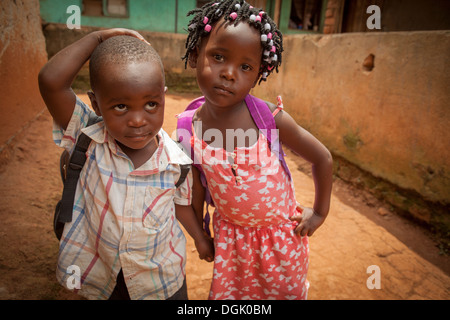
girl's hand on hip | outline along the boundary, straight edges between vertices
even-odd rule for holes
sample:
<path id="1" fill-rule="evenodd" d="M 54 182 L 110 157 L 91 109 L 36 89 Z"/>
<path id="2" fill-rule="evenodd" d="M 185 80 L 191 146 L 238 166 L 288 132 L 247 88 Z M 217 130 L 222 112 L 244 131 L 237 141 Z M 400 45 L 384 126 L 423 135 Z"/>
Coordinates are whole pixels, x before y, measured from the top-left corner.
<path id="1" fill-rule="evenodd" d="M 298 213 L 289 218 L 292 221 L 298 222 L 298 224 L 295 228 L 293 232 L 301 236 L 312 236 L 313 234 L 318 228 L 324 222 L 325 218 L 319 214 L 313 209 L 308 207 L 304 207 L 297 203 L 297 211 Z"/>

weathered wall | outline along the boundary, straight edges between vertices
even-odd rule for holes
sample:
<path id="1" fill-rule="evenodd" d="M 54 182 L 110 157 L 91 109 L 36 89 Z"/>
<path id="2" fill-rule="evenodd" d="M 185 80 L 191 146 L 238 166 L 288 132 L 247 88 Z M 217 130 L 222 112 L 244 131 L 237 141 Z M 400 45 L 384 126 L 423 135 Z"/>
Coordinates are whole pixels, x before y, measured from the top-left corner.
<path id="1" fill-rule="evenodd" d="M 333 153 L 346 159 L 359 167 L 404 189 L 417 191 L 424 199 L 445 204 L 450 203 L 450 132 L 448 128 L 450 121 L 450 61 L 447 56 L 450 51 L 450 31 L 423 31 L 425 32 L 359 33 L 328 35 L 297 35 L 284 37 L 283 64 L 279 73 L 268 78 L 268 82 L 254 89 L 253 93 L 274 102 L 277 94 L 282 94 L 286 109 L 300 124 L 309 130 L 328 146 Z"/>
<path id="2" fill-rule="evenodd" d="M 163 62 L 166 75 L 166 84 L 169 88 L 169 93 L 172 88 L 179 92 L 197 90 L 198 92 L 194 71 L 189 68 L 187 69 L 184 68 L 184 61 L 180 60 L 185 53 L 185 47 L 186 35 L 169 33 L 161 33 L 155 32 L 139 31 L 152 45 L 159 54 Z M 50 58 L 63 48 L 82 38 L 84 36 L 92 32 L 101 29 L 97 27 L 83 27 L 77 31 L 77 29 L 69 30 L 65 24 L 48 24 L 44 26 L 44 33 L 46 41 L 48 56 Z M 84 82 L 83 87 L 88 86 L 88 71 L 87 66 L 80 72 L 81 77 Z"/>
<path id="3" fill-rule="evenodd" d="M 47 60 L 47 56 L 44 37 L 42 33 L 39 11 L 39 0 L 0 1 L 0 95 L 1 99 L 0 108 L 0 155 L 5 148 L 6 143 L 11 140 L 20 130 L 24 126 L 37 115 L 37 113 L 45 108 L 38 89 L 37 76 L 40 70 Z"/>

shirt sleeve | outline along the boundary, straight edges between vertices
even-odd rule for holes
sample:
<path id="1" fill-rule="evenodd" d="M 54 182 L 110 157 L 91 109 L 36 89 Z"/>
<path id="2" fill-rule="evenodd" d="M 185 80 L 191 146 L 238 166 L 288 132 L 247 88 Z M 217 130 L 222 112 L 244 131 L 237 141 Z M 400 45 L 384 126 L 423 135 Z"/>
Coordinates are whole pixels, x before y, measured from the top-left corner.
<path id="1" fill-rule="evenodd" d="M 81 132 L 81 129 L 87 126 L 89 115 L 92 111 L 77 95 L 75 107 L 73 113 L 66 130 L 64 130 L 57 124 L 53 121 L 53 129 L 52 133 L 53 139 L 56 145 L 60 147 L 64 148 L 71 153 L 75 146 L 76 141 Z"/>
<path id="2" fill-rule="evenodd" d="M 191 205 L 192 199 L 192 189 L 193 179 L 192 170 L 191 168 L 186 176 L 185 181 L 176 189 L 174 199 L 175 204 L 189 206 L 187 205 Z M 181 170 L 179 165 L 178 167 L 181 174 Z"/>

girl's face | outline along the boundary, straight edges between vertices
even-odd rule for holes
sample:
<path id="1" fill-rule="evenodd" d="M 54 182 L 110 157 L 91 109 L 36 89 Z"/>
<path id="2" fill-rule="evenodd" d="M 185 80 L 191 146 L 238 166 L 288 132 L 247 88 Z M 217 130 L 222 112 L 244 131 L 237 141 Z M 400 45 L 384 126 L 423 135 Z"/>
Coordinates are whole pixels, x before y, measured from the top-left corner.
<path id="1" fill-rule="evenodd" d="M 147 62 L 114 65 L 110 63 L 102 67 L 105 75 L 96 87 L 95 94 L 90 94 L 92 105 L 97 114 L 102 116 L 109 134 L 118 142 L 124 152 L 128 154 L 128 150 L 139 150 L 146 152 L 147 148 L 155 147 L 153 142 L 162 125 L 164 117 L 165 95 L 164 79 L 161 68 L 157 63 Z"/>
<path id="2" fill-rule="evenodd" d="M 262 47 L 259 32 L 248 24 L 244 22 L 239 23 L 235 26 L 222 19 L 213 26 L 211 33 L 208 37 L 203 38 L 199 47 L 190 60 L 190 65 L 197 69 L 197 81 L 207 103 L 217 107 L 228 107 L 235 106 L 243 101 L 246 96 L 255 85 L 259 75 L 263 48 Z"/>

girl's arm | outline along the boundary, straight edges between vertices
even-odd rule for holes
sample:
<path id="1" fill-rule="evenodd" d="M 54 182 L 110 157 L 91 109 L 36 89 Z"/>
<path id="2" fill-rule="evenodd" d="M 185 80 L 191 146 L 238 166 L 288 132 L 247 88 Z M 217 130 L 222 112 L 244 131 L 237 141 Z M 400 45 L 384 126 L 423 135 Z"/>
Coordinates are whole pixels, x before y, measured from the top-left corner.
<path id="1" fill-rule="evenodd" d="M 205 202 L 205 189 L 201 182 L 200 175 L 200 171 L 192 164 L 193 181 L 192 192 L 192 206 L 194 210 L 197 220 L 200 226 L 203 227 L 204 204 Z"/>
<path id="2" fill-rule="evenodd" d="M 55 122 L 65 130 L 71 118 L 75 104 L 76 97 L 71 88 L 72 83 L 79 71 L 88 60 L 96 47 L 103 41 L 113 36 L 122 35 L 127 35 L 134 36 L 144 41 L 146 40 L 138 33 L 132 30 L 122 29 L 112 29 L 93 32 L 65 48 L 52 57 L 41 70 L 38 77 L 39 86 L 41 94 Z"/>
<path id="3" fill-rule="evenodd" d="M 175 209 L 176 217 L 180 222 L 188 233 L 194 239 L 195 245 L 199 254 L 199 258 L 211 262 L 214 260 L 214 249 L 212 239 L 205 235 L 202 228 L 198 223 L 194 212 L 192 206 L 184 206 L 175 204 Z"/>
<path id="4" fill-rule="evenodd" d="M 330 152 L 322 143 L 311 134 L 296 123 L 294 119 L 286 112 L 280 111 L 275 117 L 275 121 L 278 129 L 280 141 L 294 152 L 312 164 L 312 171 L 315 188 L 315 197 L 313 209 L 300 207 L 302 215 L 292 217 L 292 220 L 300 222 L 295 231 L 303 236 L 306 235 L 311 236 L 314 232 L 324 221 L 328 214 L 330 204 L 332 185 L 333 159 Z"/>

